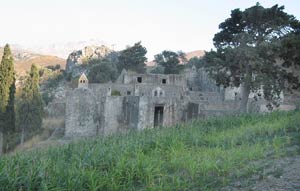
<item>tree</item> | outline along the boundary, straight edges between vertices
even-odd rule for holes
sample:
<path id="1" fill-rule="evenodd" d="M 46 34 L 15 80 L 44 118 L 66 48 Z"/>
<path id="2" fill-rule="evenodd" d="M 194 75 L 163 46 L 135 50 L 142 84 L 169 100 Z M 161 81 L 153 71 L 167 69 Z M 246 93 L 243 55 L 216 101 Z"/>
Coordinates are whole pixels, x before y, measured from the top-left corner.
<path id="1" fill-rule="evenodd" d="M 8 44 L 6 44 L 4 48 L 4 50 L 0 66 L 0 112 L 4 113 L 8 104 L 10 95 L 10 88 L 14 82 L 14 70 L 13 59 L 10 48 Z"/>
<path id="2" fill-rule="evenodd" d="M 180 72 L 184 67 L 183 65 L 180 65 L 180 61 L 182 60 L 186 61 L 185 56 L 185 54 L 181 52 L 175 53 L 177 52 L 168 51 L 166 50 L 161 53 L 156 55 L 155 56 L 155 63 L 156 63 L 164 68 L 164 73 L 167 74 L 179 74 Z"/>
<path id="3" fill-rule="evenodd" d="M 194 57 L 190 59 L 187 64 L 188 67 L 193 67 L 194 66 L 198 69 L 204 66 L 203 59 L 204 58 Z"/>
<path id="4" fill-rule="evenodd" d="M 217 51 L 212 50 L 206 53 L 204 57 L 205 66 L 211 77 L 215 79 L 218 85 L 241 87 L 242 99 L 241 97 L 240 112 L 246 112 L 248 99 L 250 92 L 257 93 L 262 89 L 264 94 L 265 99 L 274 104 L 277 102 L 283 89 L 298 86 L 298 81 L 292 73 L 284 69 L 279 61 L 280 55 L 279 47 L 282 41 L 285 37 L 300 28 L 299 21 L 295 17 L 284 12 L 284 7 L 276 5 L 270 8 L 265 8 L 258 4 L 243 11 L 236 9 L 231 12 L 231 17 L 227 19 L 219 25 L 220 32 L 216 33 L 213 40 Z M 293 82 L 294 86 L 288 86 Z"/>
<path id="5" fill-rule="evenodd" d="M 299 68 L 300 64 L 300 27 L 299 29 L 289 34 L 282 40 L 280 45 L 281 45 L 280 49 L 281 53 L 280 52 L 280 57 L 284 62 L 283 61 L 283 66 L 288 68 L 290 67 L 294 67 L 294 68 L 298 66 Z"/>
<path id="6" fill-rule="evenodd" d="M 15 130 L 15 111 L 14 107 L 15 93 L 15 75 L 14 68 L 13 59 L 10 48 L 8 44 L 6 44 L 4 48 L 4 50 L 0 66 L 0 132 L 4 134 L 3 138 L 4 142 L 3 146 L 7 147 L 5 143 L 6 143 L 9 136 L 9 134 L 13 133 Z"/>
<path id="7" fill-rule="evenodd" d="M 111 81 L 115 81 L 117 78 L 119 73 L 116 64 L 113 62 L 108 61 L 110 60 L 105 59 L 101 59 L 99 60 L 93 60 L 92 63 L 89 64 L 89 69 L 88 78 L 90 83 L 105 83 Z"/>
<path id="8" fill-rule="evenodd" d="M 33 132 L 40 129 L 42 125 L 43 109 L 43 104 L 41 95 L 39 91 L 39 73 L 37 67 L 33 64 L 30 71 L 29 75 L 26 77 L 24 85 L 22 88 L 21 92 L 20 101 L 18 108 L 18 126 L 20 127 L 22 134 L 21 140 L 21 144 L 23 144 L 25 137 L 25 133 L 29 132 Z"/>
<path id="9" fill-rule="evenodd" d="M 136 42 L 133 47 L 128 47 L 124 50 L 120 52 L 119 59 L 119 71 L 121 71 L 124 67 L 127 71 L 128 70 L 134 71 L 140 73 L 145 73 L 146 69 L 146 65 L 145 62 L 147 62 L 146 54 L 147 52 L 146 48 L 141 45 L 141 42 Z"/>
<path id="10" fill-rule="evenodd" d="M 163 66 L 159 65 L 155 66 L 150 72 L 150 73 L 155 74 L 164 74 L 164 72 L 165 68 Z"/>

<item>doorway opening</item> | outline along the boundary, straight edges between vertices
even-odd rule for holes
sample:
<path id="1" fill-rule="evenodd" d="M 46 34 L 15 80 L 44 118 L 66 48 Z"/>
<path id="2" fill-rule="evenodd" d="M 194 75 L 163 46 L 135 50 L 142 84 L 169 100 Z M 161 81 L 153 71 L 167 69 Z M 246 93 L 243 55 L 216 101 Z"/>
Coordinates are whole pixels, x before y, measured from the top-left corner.
<path id="1" fill-rule="evenodd" d="M 158 106 L 155 106 L 154 113 L 154 127 L 158 127 L 163 125 L 163 118 L 164 106 L 160 105 L 156 105 Z"/>

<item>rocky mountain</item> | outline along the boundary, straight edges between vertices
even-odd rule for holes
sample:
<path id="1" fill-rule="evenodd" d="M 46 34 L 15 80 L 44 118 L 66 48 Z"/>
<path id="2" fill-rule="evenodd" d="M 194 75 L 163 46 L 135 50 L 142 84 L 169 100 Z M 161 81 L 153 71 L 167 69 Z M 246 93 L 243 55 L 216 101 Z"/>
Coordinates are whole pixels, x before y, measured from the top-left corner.
<path id="1" fill-rule="evenodd" d="M 91 46 L 99 46 L 103 45 L 108 46 L 104 41 L 96 39 L 89 39 L 91 40 L 84 41 L 80 41 L 68 42 L 51 44 L 47 45 L 47 44 L 36 46 L 29 46 L 24 48 L 27 50 L 29 50 L 33 52 L 40 53 L 38 54 L 53 55 L 62 58 L 66 59 L 70 53 L 71 52 L 82 49 L 82 47 Z"/>
<path id="2" fill-rule="evenodd" d="M 89 60 L 94 59 L 98 59 L 106 57 L 113 54 L 110 54 L 114 52 L 114 51 L 104 45 L 100 45 L 102 46 L 87 46 L 82 49 L 74 51 L 68 56 L 66 64 L 66 72 L 68 73 L 72 73 L 72 76 L 76 76 L 78 75 L 86 69 L 84 67 L 79 68 L 89 61 Z"/>
<path id="3" fill-rule="evenodd" d="M 17 47 L 11 46 L 11 50 L 14 58 L 15 65 L 15 69 L 17 73 L 18 76 L 22 76 L 26 74 L 26 72 L 30 70 L 32 64 L 36 64 L 36 65 L 45 67 L 48 66 L 52 66 L 59 65 L 63 70 L 65 67 L 66 63 L 65 59 L 60 58 L 56 56 L 46 55 L 37 54 L 26 50 L 20 49 Z M 3 47 L 0 47 L 0 60 L 1 60 L 3 52 Z"/>

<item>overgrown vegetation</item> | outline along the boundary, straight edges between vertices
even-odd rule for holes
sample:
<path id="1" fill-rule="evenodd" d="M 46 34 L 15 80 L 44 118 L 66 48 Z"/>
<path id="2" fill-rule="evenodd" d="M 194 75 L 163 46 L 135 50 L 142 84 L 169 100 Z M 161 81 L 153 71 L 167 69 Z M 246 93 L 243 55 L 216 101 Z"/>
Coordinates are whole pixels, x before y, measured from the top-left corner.
<path id="1" fill-rule="evenodd" d="M 178 74 L 183 70 L 185 66 L 182 63 L 180 66 L 180 62 L 185 63 L 187 63 L 187 61 L 184 53 L 180 51 L 176 53 L 176 52 L 165 50 L 162 53 L 155 55 L 155 63 L 161 68 L 156 68 L 151 72 L 153 73 L 157 73 L 162 72 L 165 74 Z"/>
<path id="2" fill-rule="evenodd" d="M 30 132 L 38 131 L 41 128 L 42 124 L 42 120 L 44 112 L 43 109 L 43 102 L 42 97 L 39 90 L 39 74 L 37 66 L 33 64 L 30 71 L 29 75 L 26 78 L 25 83 L 21 90 L 20 97 L 17 106 L 18 115 L 17 118 L 17 124 L 18 128 L 21 132 L 21 144 L 23 144 L 26 138 L 26 134 Z"/>
<path id="3" fill-rule="evenodd" d="M 145 73 L 146 69 L 146 67 L 147 57 L 146 59 L 147 50 L 146 48 L 142 46 L 141 42 L 138 42 L 133 45 L 134 46 L 129 46 L 125 49 L 121 51 L 119 56 L 118 59 L 119 60 L 118 67 L 120 72 L 123 68 L 127 70 L 134 71 L 138 73 Z"/>
<path id="4" fill-rule="evenodd" d="M 89 65 L 88 70 L 89 68 L 88 78 L 90 83 L 106 83 L 110 81 L 115 81 L 117 78 L 119 74 L 119 73 L 116 62 L 113 62 L 107 59 L 95 59 L 89 61 Z"/>
<path id="5" fill-rule="evenodd" d="M 286 154 L 284 148 L 297 140 L 299 145 L 300 119 L 300 112 L 294 112 L 284 113 L 276 112 L 275 113 L 262 115 L 255 114 L 236 117 L 219 118 L 202 121 L 195 121 L 188 124 L 172 126 L 172 128 L 150 129 L 139 132 L 131 132 L 125 135 L 116 135 L 79 141 L 56 148 L 51 148 L 44 150 L 37 150 L 25 153 L 20 153 L 13 156 L 5 156 L 0 159 L 0 190 L 127 190 L 215 190 L 226 184 L 233 178 L 243 177 L 260 170 L 254 166 L 248 165 L 250 161 L 266 158 L 279 157 Z"/>
<path id="6" fill-rule="evenodd" d="M 284 12 L 284 6 L 275 5 L 269 8 L 265 8 L 258 3 L 256 5 L 242 11 L 239 9 L 232 10 L 230 17 L 219 25 L 220 32 L 216 33 L 213 40 L 216 50 L 212 50 L 206 53 L 204 57 L 204 66 L 214 80 L 215 79 L 217 84 L 226 87 L 241 87 L 241 98 L 240 111 L 245 113 L 250 93 L 259 96 L 263 92 L 263 97 L 269 102 L 268 106 L 271 110 L 273 105 L 277 107 L 281 100 L 281 95 L 282 91 L 293 92 L 300 89 L 300 83 L 298 74 L 299 60 L 298 62 L 299 54 L 297 49 L 300 45 L 300 22 L 292 15 Z"/>

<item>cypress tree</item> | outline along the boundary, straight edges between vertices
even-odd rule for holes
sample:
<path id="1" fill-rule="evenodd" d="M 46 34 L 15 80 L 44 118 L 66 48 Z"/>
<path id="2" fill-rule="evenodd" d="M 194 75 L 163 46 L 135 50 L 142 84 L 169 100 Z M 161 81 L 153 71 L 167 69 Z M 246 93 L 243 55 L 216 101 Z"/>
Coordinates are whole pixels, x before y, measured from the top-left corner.
<path id="1" fill-rule="evenodd" d="M 10 95 L 10 88 L 11 86 L 14 82 L 14 70 L 13 59 L 10 48 L 8 44 L 6 44 L 4 48 L 4 50 L 0 66 L 0 111 L 1 113 L 5 113 L 6 108 L 8 104 Z"/>
<path id="2" fill-rule="evenodd" d="M 14 107 L 15 95 L 15 76 L 14 68 L 13 59 L 10 48 L 8 44 L 6 44 L 4 48 L 4 50 L 0 66 L 0 132 L 4 135 L 3 138 L 4 143 L 1 144 L 7 148 L 8 148 L 7 142 L 5 141 L 9 139 L 9 135 L 14 132 L 15 128 L 15 111 Z"/>
<path id="3" fill-rule="evenodd" d="M 43 110 L 43 104 L 41 95 L 39 89 L 39 71 L 37 67 L 33 64 L 31 68 L 30 75 L 32 91 L 32 99 L 33 97 L 32 104 L 32 113 L 34 120 L 32 120 L 32 125 L 33 129 L 31 130 L 36 130 L 40 128 L 41 128 L 42 124 Z"/>
<path id="4" fill-rule="evenodd" d="M 13 81 L 13 82 L 10 87 L 9 92 L 9 98 L 8 105 L 6 107 L 6 114 L 5 112 L 6 124 L 7 124 L 6 126 L 7 128 L 3 131 L 10 133 L 12 133 L 16 131 L 15 123 L 16 119 L 15 114 L 15 94 L 16 90 L 15 81 L 15 77 Z"/>
<path id="5" fill-rule="evenodd" d="M 25 139 L 26 138 L 25 133 L 29 132 L 33 132 L 41 128 L 42 124 L 43 110 L 43 104 L 41 95 L 39 91 L 39 75 L 37 67 L 33 64 L 31 67 L 30 73 L 29 74 L 26 78 L 25 83 L 21 91 L 20 102 L 18 109 L 18 123 L 22 133 L 21 142 L 22 145 Z"/>

